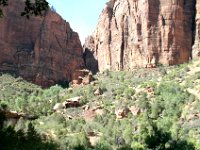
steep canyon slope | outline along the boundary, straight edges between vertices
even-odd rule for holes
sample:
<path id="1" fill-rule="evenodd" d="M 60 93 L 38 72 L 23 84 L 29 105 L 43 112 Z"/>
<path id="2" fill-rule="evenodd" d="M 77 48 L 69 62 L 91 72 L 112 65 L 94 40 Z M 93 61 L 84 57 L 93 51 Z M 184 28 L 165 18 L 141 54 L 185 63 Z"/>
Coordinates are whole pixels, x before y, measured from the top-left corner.
<path id="1" fill-rule="evenodd" d="M 196 58 L 200 56 L 200 1 L 198 0 L 196 2 L 196 14 L 195 27 L 196 31 L 194 36 L 195 38 L 195 43 L 193 47 L 193 57 L 197 57 Z"/>
<path id="2" fill-rule="evenodd" d="M 199 49 L 199 1 L 193 0 L 110 0 L 106 5 L 100 16 L 98 24 L 92 36 L 91 36 L 86 39 L 85 47 L 89 49 L 94 53 L 94 58 L 98 59 L 98 68 L 101 72 L 107 69 L 115 70 L 119 70 L 123 69 L 127 70 L 138 67 L 155 67 L 157 64 L 172 65 L 183 63 L 192 58 L 192 47 L 194 43 L 195 23 L 195 7 L 197 8 L 196 23 L 197 21 L 196 30 L 196 40 L 194 48 Z M 88 41 L 92 41 L 93 43 L 88 44 Z"/>
<path id="3" fill-rule="evenodd" d="M 0 19 L 0 71 L 5 72 L 14 73 L 23 77 L 28 80 L 45 87 L 52 85 L 62 80 L 71 80 L 73 72 L 77 69 L 80 69 L 84 65 L 82 57 L 83 50 L 77 33 L 73 31 L 70 27 L 69 23 L 62 19 L 57 13 L 50 10 L 46 12 L 43 17 L 30 17 L 30 19 L 25 18 L 20 15 L 24 8 L 23 1 L 19 0 L 13 0 L 9 2 L 9 6 L 4 8 L 4 17 Z"/>

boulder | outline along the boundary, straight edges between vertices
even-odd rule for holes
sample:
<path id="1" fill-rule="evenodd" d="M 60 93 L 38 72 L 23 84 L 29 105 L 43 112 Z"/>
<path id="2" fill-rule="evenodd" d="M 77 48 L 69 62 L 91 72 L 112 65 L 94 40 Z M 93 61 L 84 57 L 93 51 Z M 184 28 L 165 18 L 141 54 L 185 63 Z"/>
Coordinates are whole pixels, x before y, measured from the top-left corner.
<path id="1" fill-rule="evenodd" d="M 93 81 L 95 80 L 92 74 L 93 73 L 89 73 L 86 77 L 83 78 L 83 84 L 85 85 L 89 84 Z"/>
<path id="2" fill-rule="evenodd" d="M 101 88 L 97 88 L 97 89 L 94 93 L 95 96 L 98 96 L 103 94 L 103 90 Z"/>
<path id="3" fill-rule="evenodd" d="M 140 114 L 141 112 L 140 108 L 139 108 L 135 106 L 132 106 L 129 108 L 130 112 L 134 115 L 132 116 L 136 116 Z"/>
<path id="4" fill-rule="evenodd" d="M 72 80 L 72 84 L 74 85 L 78 85 L 82 84 L 83 80 L 84 79 L 80 76 L 79 75 L 78 79 L 76 79 Z"/>
<path id="5" fill-rule="evenodd" d="M 154 87 L 151 87 L 149 86 L 145 88 L 145 91 L 149 94 L 154 94 Z"/>
<path id="6" fill-rule="evenodd" d="M 90 121 L 94 119 L 96 116 L 96 115 L 92 109 L 88 109 L 90 110 L 85 110 L 83 113 L 83 117 L 86 121 Z"/>
<path id="7" fill-rule="evenodd" d="M 95 147 L 97 143 L 98 143 L 102 135 L 102 133 L 97 133 L 93 131 L 89 132 L 86 133 L 89 135 L 87 135 L 89 139 L 91 146 L 94 146 Z"/>
<path id="8" fill-rule="evenodd" d="M 11 119 L 15 119 L 17 121 L 21 118 L 28 120 L 33 120 L 38 119 L 38 116 L 34 115 L 31 115 L 21 112 L 14 111 L 8 110 L 4 111 L 0 111 L 0 114 L 4 115 L 6 119 L 9 119 L 7 120 Z"/>
<path id="9" fill-rule="evenodd" d="M 83 77 L 87 76 L 90 72 L 89 70 L 85 69 L 82 69 L 74 71 L 72 75 L 72 79 L 75 80 L 81 77 Z"/>
<path id="10" fill-rule="evenodd" d="M 62 103 L 56 103 L 53 108 L 54 111 L 57 112 L 62 112 L 65 107 L 66 106 Z"/>
<path id="11" fill-rule="evenodd" d="M 85 105 L 83 106 L 82 107 L 82 108 L 84 111 L 89 110 L 90 106 L 89 105 Z"/>
<path id="12" fill-rule="evenodd" d="M 129 110 L 128 108 L 120 108 L 116 110 L 115 109 L 116 119 L 122 119 L 126 117 L 127 117 Z"/>
<path id="13" fill-rule="evenodd" d="M 92 108 L 87 107 L 87 109 L 84 109 L 84 111 L 83 116 L 86 121 L 90 121 L 94 119 L 97 115 L 103 115 L 104 112 L 102 107 L 100 106 L 95 106 Z"/>
<path id="14" fill-rule="evenodd" d="M 90 84 L 91 82 L 95 80 L 92 73 L 88 70 L 85 69 L 81 70 L 76 70 L 73 74 L 72 80 L 73 78 L 72 83 L 73 86 L 84 85 Z"/>
<path id="15" fill-rule="evenodd" d="M 66 100 L 66 101 L 62 103 L 65 107 L 67 109 L 68 108 L 75 107 L 79 107 L 80 105 L 80 101 L 82 97 L 83 96 L 77 96 L 79 97 L 74 97 Z"/>
<path id="16" fill-rule="evenodd" d="M 80 101 L 82 97 L 83 96 L 79 96 L 71 98 L 70 98 L 65 101 L 61 103 L 56 103 L 53 108 L 54 111 L 60 113 L 61 113 L 65 112 L 67 108 L 78 107 L 80 106 Z M 69 116 L 68 118 L 70 118 Z"/>

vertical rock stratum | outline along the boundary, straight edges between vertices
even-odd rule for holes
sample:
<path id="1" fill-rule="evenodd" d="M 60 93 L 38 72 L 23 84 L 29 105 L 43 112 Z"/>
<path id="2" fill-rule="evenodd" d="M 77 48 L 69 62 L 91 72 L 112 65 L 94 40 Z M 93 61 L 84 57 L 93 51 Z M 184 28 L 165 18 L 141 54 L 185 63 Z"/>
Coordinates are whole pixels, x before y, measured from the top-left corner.
<path id="1" fill-rule="evenodd" d="M 194 42 L 193 34 L 194 32 L 194 21 L 196 0 L 110 0 L 106 5 L 100 16 L 98 24 L 92 36 L 93 40 L 93 46 L 88 46 L 95 55 L 98 61 L 98 67 L 101 72 L 107 69 L 116 70 L 124 69 L 127 70 L 137 67 L 154 67 L 158 64 L 171 65 L 187 62 L 192 56 L 192 46 Z M 197 35 L 197 39 L 199 36 L 199 30 L 197 28 Z M 198 14 L 196 20 L 198 25 L 199 23 Z M 87 48 L 88 41 L 84 46 Z"/>
<path id="2" fill-rule="evenodd" d="M 195 43 L 193 47 L 193 57 L 199 57 L 200 55 L 200 0 L 196 0 L 196 12 L 195 25 L 194 23 L 196 31 L 195 34 Z"/>
<path id="3" fill-rule="evenodd" d="M 0 19 L 0 71 L 11 72 L 19 75 L 30 81 L 43 86 L 46 87 L 54 84 L 61 80 L 71 80 L 73 72 L 77 69 L 83 68 L 84 64 L 82 57 L 83 50 L 77 33 L 73 31 L 70 27 L 69 23 L 62 19 L 57 13 L 50 10 L 45 13 L 43 17 L 32 17 L 28 19 L 19 15 L 24 9 L 23 1 L 19 0 L 9 0 L 9 6 L 4 8 L 4 17 Z"/>

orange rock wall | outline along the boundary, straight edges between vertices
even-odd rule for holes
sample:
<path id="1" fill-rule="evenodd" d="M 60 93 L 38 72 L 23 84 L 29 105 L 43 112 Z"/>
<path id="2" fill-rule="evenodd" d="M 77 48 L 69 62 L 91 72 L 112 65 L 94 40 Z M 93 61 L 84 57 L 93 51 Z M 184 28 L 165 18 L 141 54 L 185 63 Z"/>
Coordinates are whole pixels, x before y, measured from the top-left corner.
<path id="1" fill-rule="evenodd" d="M 4 17 L 0 19 L 0 71 L 14 73 L 23 77 L 28 80 L 40 85 L 47 87 L 56 83 L 61 80 L 71 80 L 73 72 L 77 69 L 81 69 L 84 65 L 82 57 L 83 50 L 80 42 L 78 34 L 71 29 L 69 23 L 62 19 L 57 13 L 50 11 L 46 12 L 43 17 L 30 17 L 29 20 L 24 17 L 20 16 L 20 14 L 23 10 L 23 2 L 18 0 L 9 1 L 9 6 L 4 8 Z"/>
<path id="2" fill-rule="evenodd" d="M 193 48 L 193 58 L 197 58 L 200 57 L 200 1 L 198 0 L 196 0 L 196 10 L 195 25 L 195 33 L 194 38 L 195 36 L 195 42 Z"/>
<path id="3" fill-rule="evenodd" d="M 101 72 L 107 69 L 116 70 L 124 69 L 127 70 L 137 67 L 155 67 L 156 64 L 173 65 L 183 63 L 189 60 L 191 56 L 193 40 L 193 19 L 195 12 L 195 4 L 194 0 L 110 0 L 106 5 L 100 16 L 98 24 L 94 33 L 92 36 L 94 40 L 94 45 L 92 50 L 96 55 L 98 62 L 98 67 Z"/>

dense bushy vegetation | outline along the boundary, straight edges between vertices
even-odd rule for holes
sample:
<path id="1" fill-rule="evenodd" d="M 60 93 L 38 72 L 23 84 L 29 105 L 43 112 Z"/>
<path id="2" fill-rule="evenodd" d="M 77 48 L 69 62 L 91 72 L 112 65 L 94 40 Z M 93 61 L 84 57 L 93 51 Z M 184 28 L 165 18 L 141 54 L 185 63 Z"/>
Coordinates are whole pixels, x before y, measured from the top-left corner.
<path id="1" fill-rule="evenodd" d="M 47 146 L 52 145 L 51 149 L 86 149 L 107 150 L 116 149 L 127 150 L 131 149 L 136 150 L 145 150 L 149 149 L 158 150 L 196 150 L 200 149 L 200 139 L 199 135 L 200 129 L 200 103 L 198 95 L 200 90 L 200 73 L 198 69 L 199 64 L 195 62 L 173 67 L 162 67 L 151 69 L 140 69 L 129 72 L 123 71 L 116 72 L 106 71 L 102 74 L 98 74 L 94 77 L 97 79 L 94 83 L 89 85 L 71 88 L 63 88 L 57 85 L 47 89 L 41 89 L 40 87 L 27 82 L 20 78 L 16 78 L 7 74 L 0 75 L 0 105 L 2 110 L 12 110 L 38 116 L 37 119 L 31 121 L 21 118 L 15 125 L 7 121 L 7 125 L 12 125 L 12 127 L 6 126 L 2 127 L 1 134 L 10 134 L 14 137 L 12 139 L 19 141 L 18 145 L 24 144 L 20 141 L 24 137 L 27 141 L 25 147 L 30 147 L 28 135 L 29 131 L 28 124 L 31 122 L 35 129 L 35 136 L 45 141 L 37 145 L 46 146 L 45 148 L 38 148 L 44 150 Z M 57 113 L 52 110 L 53 106 L 57 103 L 65 101 L 68 98 L 77 96 L 82 96 L 80 107 L 66 109 L 63 113 Z M 88 111 L 82 106 L 86 106 L 90 109 L 98 106 L 104 112 L 88 117 L 84 114 Z M 119 120 L 116 116 L 116 111 L 121 109 L 130 111 Z M 99 88 L 103 91 L 103 95 L 95 95 L 94 92 Z M 136 111 L 135 113 L 131 111 L 132 106 Z M 95 145 L 91 142 L 96 138 Z M 10 143 L 12 145 L 17 143 Z"/>

